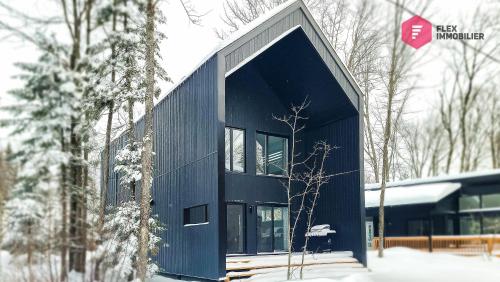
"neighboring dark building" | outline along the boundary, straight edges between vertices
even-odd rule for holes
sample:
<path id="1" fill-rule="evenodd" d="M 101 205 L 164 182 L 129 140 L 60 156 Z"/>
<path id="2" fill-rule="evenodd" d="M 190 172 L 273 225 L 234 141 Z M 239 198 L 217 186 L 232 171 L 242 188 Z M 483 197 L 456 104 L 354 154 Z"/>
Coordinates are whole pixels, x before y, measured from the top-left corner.
<path id="1" fill-rule="evenodd" d="M 359 261 L 366 265 L 365 220 L 363 170 L 363 139 L 362 96 L 358 86 L 330 45 L 302 1 L 290 1 L 269 13 L 268 17 L 258 20 L 232 40 L 213 52 L 193 73 L 188 76 L 154 107 L 155 152 L 153 192 L 153 211 L 167 227 L 162 235 L 164 242 L 156 259 L 164 273 L 215 280 L 225 276 L 226 254 L 255 254 L 285 251 L 287 247 L 287 227 L 289 223 L 286 192 L 281 183 L 283 171 L 287 169 L 291 142 L 289 129 L 272 117 L 290 113 L 290 104 L 301 104 L 307 96 L 311 103 L 306 112 L 306 128 L 300 135 L 301 142 L 298 150 L 304 156 L 316 141 L 324 140 L 340 148 L 333 151 L 326 165 L 331 173 L 354 171 L 334 178 L 323 187 L 315 215 L 315 224 L 328 224 L 337 231 L 333 236 L 333 250 L 350 250 Z M 111 165 L 111 178 L 108 184 L 110 205 L 123 200 L 125 194 L 118 188 L 119 176 L 114 173 Z M 118 149 L 126 143 L 126 133 L 113 142 L 110 159 L 112 163 Z M 299 251 L 304 239 L 305 224 L 301 219 L 295 249 Z M 137 122 L 137 136 L 143 133 L 143 119 Z M 323 248 L 318 244 L 310 247 L 316 251 Z"/>
<path id="2" fill-rule="evenodd" d="M 458 235 L 489 234 L 500 234 L 500 170 L 493 171 L 464 173 L 454 176 L 432 177 L 433 178 L 411 180 L 389 183 L 385 195 L 385 236 L 399 236 Z M 367 226 L 373 224 L 374 236 L 378 236 L 378 209 L 380 193 L 380 186 L 376 184 L 368 184 L 365 193 Z"/>

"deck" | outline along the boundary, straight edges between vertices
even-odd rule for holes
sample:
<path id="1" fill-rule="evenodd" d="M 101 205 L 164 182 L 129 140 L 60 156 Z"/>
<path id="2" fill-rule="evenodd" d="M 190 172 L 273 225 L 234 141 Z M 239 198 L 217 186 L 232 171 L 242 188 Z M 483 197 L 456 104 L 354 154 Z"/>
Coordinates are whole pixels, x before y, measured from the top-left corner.
<path id="1" fill-rule="evenodd" d="M 226 281 L 250 278 L 256 275 L 263 275 L 278 272 L 285 272 L 287 268 L 287 262 L 288 258 L 286 253 L 284 254 L 275 254 L 251 256 L 228 256 L 226 259 Z M 348 272 L 355 270 L 365 270 L 364 266 L 355 259 L 350 251 L 338 252 L 315 254 L 306 254 L 304 261 L 305 271 L 318 270 L 325 268 L 331 269 L 333 268 Z M 295 269 L 301 265 L 301 253 L 294 253 L 292 257 L 292 265 Z M 298 270 L 296 272 L 298 276 Z"/>

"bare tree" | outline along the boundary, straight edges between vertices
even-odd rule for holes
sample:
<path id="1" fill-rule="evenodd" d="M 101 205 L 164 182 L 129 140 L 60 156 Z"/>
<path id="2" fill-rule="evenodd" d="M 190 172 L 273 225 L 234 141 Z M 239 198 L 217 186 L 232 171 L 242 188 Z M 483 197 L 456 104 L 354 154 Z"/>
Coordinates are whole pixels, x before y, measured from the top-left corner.
<path id="1" fill-rule="evenodd" d="M 497 125 L 500 123 L 500 99 L 496 91 L 492 91 L 490 94 L 492 97 L 491 102 L 488 108 L 489 115 L 489 119 L 488 124 L 489 124 L 488 137 L 490 145 L 490 151 L 492 163 L 492 168 L 500 168 L 500 130 Z"/>
<path id="2" fill-rule="evenodd" d="M 466 43 L 462 41 L 452 46 L 451 51 L 451 60 L 449 64 L 449 68 L 455 75 L 457 107 L 457 115 L 460 143 L 461 146 L 459 168 L 460 172 L 472 170 L 474 156 L 470 156 L 471 150 L 471 136 L 477 134 L 470 130 L 474 106 L 477 102 L 479 98 L 485 91 L 484 87 L 487 83 L 495 74 L 490 67 L 492 62 L 486 54 L 494 54 L 498 52 L 500 48 L 500 43 L 493 37 L 488 37 L 483 40 L 477 40 L 472 43 Z M 494 26 L 494 18 L 490 16 L 486 13 L 482 13 L 479 6 L 467 26 L 471 26 L 475 30 L 486 31 Z M 473 49 L 468 45 L 472 44 Z"/>
<path id="3" fill-rule="evenodd" d="M 435 115 L 431 115 L 421 122 L 409 123 L 404 123 L 401 129 L 401 137 L 404 146 L 401 150 L 397 150 L 398 158 L 404 162 L 410 171 L 410 178 L 421 178 L 427 175 L 436 175 L 439 168 L 442 136 L 441 131 L 442 129 L 440 124 L 435 124 Z"/>
<path id="4" fill-rule="evenodd" d="M 310 236 L 307 235 L 310 233 L 314 222 L 313 220 L 314 212 L 320 193 L 320 189 L 323 185 L 327 183 L 329 179 L 326 172 L 326 162 L 333 147 L 327 143 L 323 141 L 319 141 L 314 147 L 314 151 L 319 151 L 319 160 L 314 159 L 313 166 L 306 167 L 305 179 L 306 177 L 306 187 L 312 187 L 312 189 L 308 188 L 307 191 L 312 193 L 312 198 L 310 206 L 307 212 L 307 220 L 305 242 L 302 251 L 301 261 L 300 268 L 300 279 L 303 279 L 303 275 L 304 263 L 305 257 Z M 319 163 L 316 170 L 317 162 Z"/>
<path id="5" fill-rule="evenodd" d="M 458 136 L 458 130 L 455 124 L 455 116 L 456 110 L 454 105 L 457 86 L 457 76 L 455 73 L 451 90 L 447 90 L 447 85 L 445 81 L 443 81 L 443 90 L 439 90 L 439 97 L 440 101 L 439 106 L 440 119 L 441 125 L 445 131 L 446 135 L 447 145 L 447 149 L 445 165 L 444 172 L 449 174 Z M 448 93 L 446 92 L 451 91 Z"/>
<path id="6" fill-rule="evenodd" d="M 223 6 L 224 14 L 221 18 L 224 23 L 229 27 L 229 30 L 221 29 L 215 29 L 216 34 L 220 39 L 224 39 L 231 33 L 240 29 L 244 25 L 249 23 L 257 18 L 263 14 L 267 11 L 287 1 L 285 0 L 245 0 L 241 1 L 235 0 L 225 0 Z"/>
<path id="7" fill-rule="evenodd" d="M 288 248 L 287 252 L 288 254 L 287 281 L 292 278 L 291 260 L 292 260 L 293 245 L 295 234 L 295 229 L 297 225 L 298 219 L 303 211 L 303 207 L 306 191 L 299 193 L 295 193 L 292 189 L 297 177 L 296 170 L 299 165 L 297 159 L 300 155 L 298 152 L 298 134 L 305 128 L 304 121 L 308 119 L 303 115 L 305 109 L 309 106 L 309 102 L 306 98 L 299 106 L 291 105 L 291 114 L 280 117 L 274 116 L 274 119 L 283 123 L 291 130 L 291 140 L 290 159 L 288 165 L 288 170 L 283 171 L 286 177 L 286 182 L 283 182 L 283 185 L 286 190 L 287 196 L 288 218 L 291 219 L 294 214 L 296 219 L 293 225 L 288 224 L 287 234 L 289 234 L 288 243 Z M 300 209 L 293 214 L 292 209 L 292 204 L 296 197 L 302 197 L 302 204 Z"/>
<path id="8" fill-rule="evenodd" d="M 383 119 L 383 138 L 382 157 L 381 186 L 379 213 L 379 233 L 380 243 L 378 251 L 378 256 L 383 258 L 384 222 L 384 209 L 385 189 L 390 170 L 390 163 L 389 159 L 391 152 L 390 142 L 394 137 L 395 127 L 397 125 L 409 93 L 412 88 L 407 86 L 408 75 L 412 60 L 412 58 L 409 54 L 407 47 L 400 39 L 400 28 L 406 4 L 408 4 L 404 1 L 396 1 L 392 7 L 393 11 L 390 17 L 392 22 L 391 27 L 392 32 L 389 32 L 387 50 L 388 56 L 386 62 L 382 64 L 381 71 L 381 78 L 384 84 L 384 105 L 386 108 L 386 113 Z M 420 7 L 421 15 L 428 4 L 424 3 Z"/>

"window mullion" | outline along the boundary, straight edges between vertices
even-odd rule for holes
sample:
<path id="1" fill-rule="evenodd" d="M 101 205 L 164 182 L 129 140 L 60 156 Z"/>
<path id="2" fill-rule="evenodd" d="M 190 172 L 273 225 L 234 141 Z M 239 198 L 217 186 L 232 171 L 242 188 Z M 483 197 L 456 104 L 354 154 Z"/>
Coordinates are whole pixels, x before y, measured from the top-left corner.
<path id="1" fill-rule="evenodd" d="M 264 174 L 267 175 L 268 173 L 268 141 L 269 136 L 267 135 L 263 135 L 265 136 L 265 140 L 264 157 Z"/>
<path id="2" fill-rule="evenodd" d="M 230 160 L 229 159 L 230 165 L 230 171 L 233 171 L 233 129 L 231 128 L 229 128 L 230 145 L 230 152 L 229 156 Z"/>

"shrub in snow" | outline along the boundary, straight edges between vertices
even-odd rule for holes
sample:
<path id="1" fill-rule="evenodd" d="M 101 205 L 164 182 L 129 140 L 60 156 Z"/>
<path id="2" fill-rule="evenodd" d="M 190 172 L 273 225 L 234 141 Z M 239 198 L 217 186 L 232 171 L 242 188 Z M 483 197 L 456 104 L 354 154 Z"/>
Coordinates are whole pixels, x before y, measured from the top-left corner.
<path id="1" fill-rule="evenodd" d="M 106 216 L 103 235 L 103 243 L 98 247 L 97 256 L 100 260 L 101 276 L 104 281 L 122 281 L 135 278 L 136 261 L 138 248 L 138 239 L 140 216 L 140 207 L 135 201 L 129 201 L 121 204 L 112 210 Z M 163 229 L 156 217 L 151 217 L 149 223 L 150 227 L 149 250 L 152 255 L 156 255 L 158 251 L 158 247 L 161 239 L 158 235 Z M 148 267 L 148 274 L 151 276 L 158 271 L 157 265 L 150 259 Z"/>

